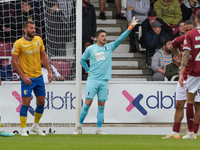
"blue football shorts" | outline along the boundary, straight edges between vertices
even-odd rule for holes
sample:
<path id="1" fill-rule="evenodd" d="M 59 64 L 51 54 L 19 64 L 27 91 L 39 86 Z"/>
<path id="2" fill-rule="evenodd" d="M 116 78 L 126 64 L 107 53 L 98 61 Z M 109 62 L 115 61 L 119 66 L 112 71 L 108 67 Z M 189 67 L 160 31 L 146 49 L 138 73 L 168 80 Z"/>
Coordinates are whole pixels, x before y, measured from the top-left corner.
<path id="1" fill-rule="evenodd" d="M 106 101 L 108 98 L 108 80 L 94 79 L 92 79 L 88 77 L 87 79 L 86 86 L 86 91 L 85 96 L 86 94 L 85 98 L 88 99 L 89 99 L 93 100 L 95 95 L 97 94 L 98 100 L 99 101 Z"/>
<path id="2" fill-rule="evenodd" d="M 43 80 L 43 76 L 42 75 L 36 78 L 30 78 L 31 82 L 31 85 L 29 86 L 25 85 L 24 81 L 22 79 L 21 82 L 21 93 L 22 97 L 32 97 L 32 89 L 34 92 L 35 96 L 45 96 L 45 85 Z"/>

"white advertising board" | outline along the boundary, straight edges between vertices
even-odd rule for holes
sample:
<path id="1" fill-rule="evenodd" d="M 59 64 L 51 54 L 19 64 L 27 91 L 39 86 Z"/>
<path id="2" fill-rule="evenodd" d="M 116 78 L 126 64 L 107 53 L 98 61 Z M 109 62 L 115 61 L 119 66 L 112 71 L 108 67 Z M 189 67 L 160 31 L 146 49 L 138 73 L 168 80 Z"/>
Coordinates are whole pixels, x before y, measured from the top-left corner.
<path id="1" fill-rule="evenodd" d="M 110 81 L 109 84 L 109 94 L 105 109 L 104 123 L 172 123 L 174 119 L 175 105 L 175 94 L 176 86 L 177 82 L 168 82 L 132 81 L 126 82 L 114 81 Z M 75 101 L 76 97 L 75 88 L 75 82 L 55 82 L 50 84 L 46 84 L 46 96 L 45 109 L 44 114 L 40 122 L 43 123 L 75 123 Z M 21 87 L 20 82 L 3 82 L 0 88 L 0 99 L 1 103 L 0 110 L 2 118 L 2 123 L 19 123 L 19 112 L 21 105 Z M 86 123 L 96 123 L 97 109 L 98 109 L 96 95 L 94 101 L 91 107 L 85 120 Z M 28 112 L 28 116 L 27 123 L 33 123 L 33 116 L 34 110 L 36 106 L 36 101 L 33 93 L 33 98 L 30 106 Z M 85 101 L 85 82 L 83 82 L 82 87 L 82 100 Z M 185 117 L 182 122 L 186 122 Z"/>

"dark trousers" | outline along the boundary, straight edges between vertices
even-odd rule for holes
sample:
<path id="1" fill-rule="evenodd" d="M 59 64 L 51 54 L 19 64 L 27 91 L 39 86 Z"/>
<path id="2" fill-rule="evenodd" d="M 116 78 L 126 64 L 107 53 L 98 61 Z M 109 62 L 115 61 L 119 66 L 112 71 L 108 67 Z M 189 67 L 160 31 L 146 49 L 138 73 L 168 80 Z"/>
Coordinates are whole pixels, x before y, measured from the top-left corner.
<path id="1" fill-rule="evenodd" d="M 132 30 L 130 34 L 129 33 L 130 43 L 131 48 L 132 47 L 136 47 L 135 38 L 135 32 L 137 32 L 139 28 L 139 26 L 142 24 L 137 24 Z"/>

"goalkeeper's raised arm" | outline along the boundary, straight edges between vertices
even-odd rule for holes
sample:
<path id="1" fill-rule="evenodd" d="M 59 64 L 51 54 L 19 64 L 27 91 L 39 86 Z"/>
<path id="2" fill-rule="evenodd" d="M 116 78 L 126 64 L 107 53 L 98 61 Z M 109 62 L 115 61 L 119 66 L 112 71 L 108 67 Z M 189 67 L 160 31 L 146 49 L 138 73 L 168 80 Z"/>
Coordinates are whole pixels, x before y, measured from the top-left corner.
<path id="1" fill-rule="evenodd" d="M 126 31 L 120 35 L 120 36 L 114 43 L 114 48 L 115 46 L 114 51 L 119 45 L 119 43 L 120 45 L 122 41 L 129 35 L 131 31 L 135 26 L 137 23 L 138 25 L 138 18 L 136 21 L 135 17 L 136 16 L 134 16 L 130 25 Z"/>

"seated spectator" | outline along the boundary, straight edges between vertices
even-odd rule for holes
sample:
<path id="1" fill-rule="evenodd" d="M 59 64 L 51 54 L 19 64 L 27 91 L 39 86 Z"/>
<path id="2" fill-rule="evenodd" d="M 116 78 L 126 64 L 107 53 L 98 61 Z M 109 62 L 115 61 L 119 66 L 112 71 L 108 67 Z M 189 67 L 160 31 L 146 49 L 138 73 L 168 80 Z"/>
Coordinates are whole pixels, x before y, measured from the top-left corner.
<path id="1" fill-rule="evenodd" d="M 180 31 L 177 32 L 172 36 L 173 38 L 174 39 L 179 36 L 181 36 L 185 34 L 184 31 L 184 27 L 185 21 L 180 21 L 178 25 L 178 30 Z"/>
<path id="2" fill-rule="evenodd" d="M 129 35 L 130 39 L 130 50 L 129 52 L 131 53 L 136 52 L 135 34 L 136 30 L 137 32 L 140 25 L 141 25 L 143 21 L 147 18 L 147 13 L 149 12 L 150 8 L 150 1 L 148 0 L 142 0 L 138 1 L 134 0 L 135 1 L 131 0 L 127 0 L 126 7 L 126 12 L 127 10 L 126 15 L 128 23 L 128 26 L 130 26 L 133 16 L 138 19 L 139 24 L 136 25 L 133 29 Z"/>
<path id="3" fill-rule="evenodd" d="M 151 26 L 152 26 L 152 30 L 151 28 L 145 35 L 145 41 L 147 46 L 146 50 L 147 54 L 147 64 L 150 65 L 151 65 L 151 60 L 155 52 L 162 47 L 161 42 L 163 39 L 169 36 L 169 34 L 161 28 L 162 24 L 158 21 L 157 20 L 153 22 Z"/>
<path id="4" fill-rule="evenodd" d="M 15 8 L 15 3 L 13 2 L 9 2 L 9 1 L 7 2 L 0 2 L 0 41 L 14 42 L 15 40 L 15 38 L 13 39 L 11 35 L 12 35 L 12 32 L 15 28 L 15 14 L 16 16 L 15 11 L 16 11 Z M 15 36 L 15 34 L 13 35 Z"/>
<path id="5" fill-rule="evenodd" d="M 184 0 L 180 7 L 181 7 L 182 15 L 182 20 L 186 21 L 189 20 L 190 20 L 190 18 L 192 15 L 195 8 L 199 8 L 200 6 L 200 4 L 198 0 Z"/>
<path id="6" fill-rule="evenodd" d="M 180 65 L 181 67 L 181 61 L 178 57 L 177 55 L 176 57 L 176 55 L 172 53 L 172 55 L 173 63 L 171 63 L 166 66 L 166 70 L 165 75 L 169 81 L 170 81 L 173 76 L 175 75 L 179 75 Z M 177 79 L 174 80 L 177 81 L 178 81 L 178 77 Z"/>
<path id="7" fill-rule="evenodd" d="M 172 54 L 170 46 L 171 40 L 172 42 L 172 37 L 166 37 L 162 42 L 162 48 L 157 51 L 154 55 L 152 59 L 151 68 L 154 73 L 153 76 L 153 81 L 164 81 L 165 74 L 166 68 L 167 65 L 171 63 L 172 63 Z"/>
<path id="8" fill-rule="evenodd" d="M 55 67 L 52 65 L 50 65 L 50 71 L 51 69 L 53 80 L 54 81 L 64 81 L 64 77 L 62 77 Z M 49 82 L 48 77 L 48 72 L 44 65 L 42 61 L 41 62 L 42 71 L 44 82 Z M 50 64 L 51 60 L 50 55 L 48 55 L 49 63 Z"/>
<path id="9" fill-rule="evenodd" d="M 106 20 L 105 11 L 105 7 L 107 0 L 99 0 L 99 6 L 100 12 L 99 19 Z M 115 19 L 127 19 L 121 15 L 121 0 L 115 0 L 116 10 L 117 8 L 117 13 L 115 17 Z"/>
<path id="10" fill-rule="evenodd" d="M 13 64 L 10 64 L 6 66 L 1 70 L 1 81 L 19 81 L 20 77 L 14 69 L 12 65 Z"/>
<path id="11" fill-rule="evenodd" d="M 182 19 L 182 13 L 180 8 L 180 4 L 178 0 L 157 0 L 154 4 L 154 9 L 156 12 L 158 16 L 158 18 L 164 19 L 162 20 L 169 25 L 177 25 Z"/>
<path id="12" fill-rule="evenodd" d="M 154 10 L 150 10 L 148 13 L 148 14 L 147 18 L 143 21 L 141 25 L 142 27 L 142 35 L 140 39 L 140 41 L 139 41 L 143 48 L 146 48 L 145 38 L 145 34 L 150 30 L 153 28 L 151 27 L 152 23 L 156 20 L 159 21 L 162 25 L 161 27 L 163 31 L 167 32 L 170 35 L 168 36 L 172 36 L 173 35 L 173 31 L 172 30 L 162 19 L 158 18 L 157 19 L 157 15 L 155 11 Z"/>
<path id="13" fill-rule="evenodd" d="M 86 42 L 88 42 L 92 44 L 93 44 L 94 36 L 95 38 L 96 28 L 97 28 L 96 25 L 96 18 L 95 9 L 93 5 L 89 3 L 91 1 L 89 0 L 83 0 L 82 3 L 82 14 L 83 12 L 82 17 L 83 15 L 82 22 L 82 29 L 83 27 L 82 34 L 82 45 L 84 50 L 85 48 L 85 46 L 84 46 Z"/>
<path id="14" fill-rule="evenodd" d="M 55 0 L 51 1 L 45 1 L 46 5 L 46 11 L 45 16 L 47 21 L 46 22 L 46 35 L 47 47 L 46 45 L 47 50 L 51 55 L 52 56 L 67 56 L 67 52 L 66 49 L 67 43 L 71 42 L 73 35 L 74 37 L 75 26 L 74 22 L 75 23 L 74 19 L 75 15 L 73 15 L 74 7 L 73 8 L 74 1 L 71 0 L 67 1 L 58 1 Z"/>

